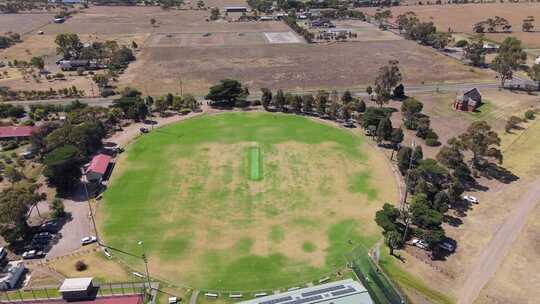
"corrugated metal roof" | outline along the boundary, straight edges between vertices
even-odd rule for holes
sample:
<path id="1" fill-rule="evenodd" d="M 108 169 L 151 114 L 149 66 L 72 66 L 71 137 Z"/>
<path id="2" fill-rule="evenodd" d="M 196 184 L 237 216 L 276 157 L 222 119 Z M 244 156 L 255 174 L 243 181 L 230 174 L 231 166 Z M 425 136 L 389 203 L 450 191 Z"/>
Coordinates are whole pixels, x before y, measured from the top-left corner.
<path id="1" fill-rule="evenodd" d="M 93 278 L 89 277 L 84 277 L 86 278 L 71 278 L 65 279 L 59 290 L 60 292 L 81 291 L 86 291 L 92 283 Z"/>
<path id="2" fill-rule="evenodd" d="M 95 156 L 94 156 L 86 170 L 87 174 L 89 172 L 93 172 L 101 174 L 105 174 L 107 170 L 109 164 L 112 159 L 112 157 L 108 155 L 104 154 L 99 154 Z"/>
<path id="3" fill-rule="evenodd" d="M 241 302 L 238 304 L 315 304 L 327 304 L 331 303 L 338 304 L 374 304 L 366 288 L 358 282 L 351 279 L 348 279 L 296 290 L 263 297 Z"/>

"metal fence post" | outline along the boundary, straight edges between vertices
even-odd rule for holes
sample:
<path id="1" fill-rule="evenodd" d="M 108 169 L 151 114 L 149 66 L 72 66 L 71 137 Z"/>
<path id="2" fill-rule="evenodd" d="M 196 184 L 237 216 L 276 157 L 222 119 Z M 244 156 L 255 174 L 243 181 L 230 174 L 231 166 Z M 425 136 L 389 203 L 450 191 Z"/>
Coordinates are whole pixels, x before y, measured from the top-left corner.
<path id="1" fill-rule="evenodd" d="M 18 290 L 18 294 L 19 296 L 21 301 L 23 301 L 24 300 L 22 294 L 20 290 Z"/>
<path id="2" fill-rule="evenodd" d="M 44 288 L 44 289 L 47 299 L 51 299 L 50 298 L 47 288 Z"/>
<path id="3" fill-rule="evenodd" d="M 6 290 L 5 292 L 6 298 L 8 302 L 11 302 L 10 297 L 9 299 L 9 294 Z"/>
<path id="4" fill-rule="evenodd" d="M 36 300 L 36 297 L 33 289 L 30 289 L 30 290 L 32 294 L 33 299 Z"/>
<path id="5" fill-rule="evenodd" d="M 122 295 L 125 295 L 123 284 L 124 283 L 120 283 L 121 291 L 122 291 Z"/>
<path id="6" fill-rule="evenodd" d="M 111 295 L 114 295 L 113 291 L 112 284 L 109 284 L 109 288 L 110 288 Z"/>

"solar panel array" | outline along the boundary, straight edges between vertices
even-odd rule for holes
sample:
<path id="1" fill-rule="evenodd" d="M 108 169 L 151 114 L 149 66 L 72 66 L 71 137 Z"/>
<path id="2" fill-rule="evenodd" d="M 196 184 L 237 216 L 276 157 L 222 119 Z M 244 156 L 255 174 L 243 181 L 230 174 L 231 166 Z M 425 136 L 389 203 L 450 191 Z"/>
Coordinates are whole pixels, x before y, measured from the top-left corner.
<path id="1" fill-rule="evenodd" d="M 260 302 L 256 304 L 298 304 L 311 303 L 316 301 L 325 300 L 329 300 L 332 298 L 350 294 L 358 291 L 354 286 L 346 284 L 338 285 L 316 289 L 304 292 L 300 294 L 294 294 Z"/>
<path id="2" fill-rule="evenodd" d="M 334 292 L 331 293 L 332 296 L 338 296 L 354 292 L 357 290 L 351 287 L 350 287 L 347 289 Z"/>
<path id="3" fill-rule="evenodd" d="M 286 297 L 279 298 L 266 301 L 261 302 L 258 304 L 275 304 L 291 300 L 294 299 L 290 296 L 286 296 Z"/>

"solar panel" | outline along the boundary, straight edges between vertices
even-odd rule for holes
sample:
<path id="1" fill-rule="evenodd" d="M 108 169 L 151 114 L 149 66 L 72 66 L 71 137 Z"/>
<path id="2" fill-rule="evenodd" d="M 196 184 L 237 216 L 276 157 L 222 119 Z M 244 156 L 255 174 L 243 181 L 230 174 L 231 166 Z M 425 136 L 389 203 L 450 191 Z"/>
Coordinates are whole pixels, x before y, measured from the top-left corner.
<path id="1" fill-rule="evenodd" d="M 301 304 L 310 302 L 318 300 L 322 300 L 324 298 L 320 295 L 315 296 L 311 297 L 310 297 L 298 299 L 294 301 L 283 303 L 286 304 Z"/>
<path id="2" fill-rule="evenodd" d="M 338 296 L 354 292 L 357 290 L 351 287 L 350 287 L 347 289 L 334 292 L 331 293 L 332 296 Z"/>
<path id="3" fill-rule="evenodd" d="M 279 298 L 266 301 L 261 302 L 258 304 L 274 304 L 283 302 L 288 301 L 294 299 L 290 296 L 286 296 L 286 297 Z"/>
<path id="4" fill-rule="evenodd" d="M 326 288 L 316 290 L 307 292 L 301 294 L 302 297 L 308 297 L 319 294 L 333 291 L 341 289 L 343 289 L 346 287 L 343 285 L 336 285 L 338 286 L 334 286 Z"/>

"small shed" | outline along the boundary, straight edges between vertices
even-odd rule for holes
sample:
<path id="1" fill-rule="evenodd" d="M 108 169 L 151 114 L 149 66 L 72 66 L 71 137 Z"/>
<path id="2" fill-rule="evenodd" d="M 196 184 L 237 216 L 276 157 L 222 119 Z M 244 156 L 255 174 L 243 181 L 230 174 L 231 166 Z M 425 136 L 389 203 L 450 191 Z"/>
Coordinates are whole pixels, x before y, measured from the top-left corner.
<path id="1" fill-rule="evenodd" d="M 59 291 L 61 294 L 63 299 L 67 301 L 74 301 L 91 299 L 95 297 L 97 289 L 93 285 L 93 278 L 89 277 L 85 277 L 83 278 L 71 278 L 65 279 L 60 288 Z"/>
<path id="2" fill-rule="evenodd" d="M 475 111 L 482 103 L 482 97 L 477 87 L 472 89 L 464 92 L 460 95 L 457 96 L 453 106 L 455 110 L 468 111 Z"/>
<path id="3" fill-rule="evenodd" d="M 225 14 L 226 13 L 247 13 L 248 11 L 247 7 L 243 6 L 226 6 L 228 7 L 224 7 Z"/>
<path id="4" fill-rule="evenodd" d="M 94 156 L 89 164 L 85 170 L 86 176 L 89 182 L 100 182 L 106 174 L 112 159 L 112 157 L 106 154 L 101 153 Z"/>

